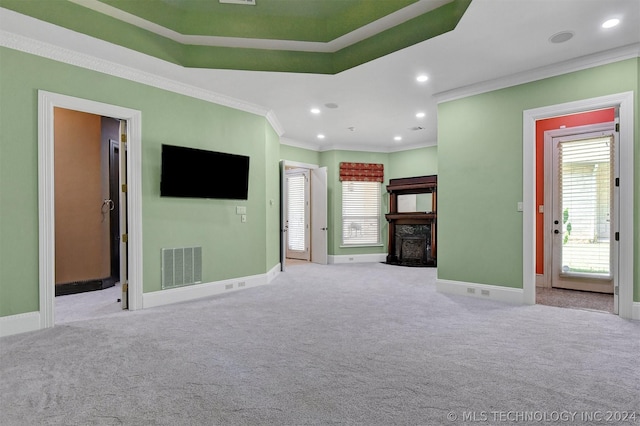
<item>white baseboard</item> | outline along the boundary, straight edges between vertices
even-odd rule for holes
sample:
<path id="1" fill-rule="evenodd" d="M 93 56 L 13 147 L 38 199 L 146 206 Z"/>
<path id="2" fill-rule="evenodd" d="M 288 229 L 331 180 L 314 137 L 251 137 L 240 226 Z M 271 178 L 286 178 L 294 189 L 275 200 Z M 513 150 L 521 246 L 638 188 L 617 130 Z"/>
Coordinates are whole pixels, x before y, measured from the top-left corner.
<path id="1" fill-rule="evenodd" d="M 632 312 L 631 319 L 634 320 L 640 320 L 640 302 L 633 302 L 632 305 Z"/>
<path id="2" fill-rule="evenodd" d="M 331 264 L 356 263 L 369 263 L 386 262 L 387 253 L 378 253 L 376 254 L 367 254 L 345 255 L 332 255 L 328 256 L 328 263 Z"/>
<path id="3" fill-rule="evenodd" d="M 199 284 L 147 293 L 143 293 L 143 309 L 161 306 L 176 303 L 194 300 L 219 294 L 231 292 L 268 284 L 276 278 L 280 271 L 280 263 L 264 274 L 242 277 L 213 282 Z"/>
<path id="4" fill-rule="evenodd" d="M 474 283 L 437 279 L 436 282 L 436 288 L 438 292 L 452 294 L 461 295 L 493 300 L 515 304 L 524 304 L 524 293 L 523 289 L 514 288 Z"/>
<path id="5" fill-rule="evenodd" d="M 8 316 L 0 317 L 0 337 L 8 336 L 21 333 L 39 330 L 41 327 L 41 319 L 40 312 L 36 311 L 37 312 L 31 312 Z"/>

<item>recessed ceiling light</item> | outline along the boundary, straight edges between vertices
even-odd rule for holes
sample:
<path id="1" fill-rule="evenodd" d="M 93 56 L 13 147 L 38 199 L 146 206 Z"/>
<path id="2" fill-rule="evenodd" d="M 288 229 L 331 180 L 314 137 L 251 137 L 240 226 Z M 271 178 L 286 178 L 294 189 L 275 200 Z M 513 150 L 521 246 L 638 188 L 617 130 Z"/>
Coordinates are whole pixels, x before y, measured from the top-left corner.
<path id="1" fill-rule="evenodd" d="M 428 80 L 428 76 L 423 74 L 424 75 L 420 75 L 415 79 L 419 82 L 426 82 Z"/>
<path id="2" fill-rule="evenodd" d="M 425 117 L 426 114 L 423 112 L 418 112 L 417 114 L 416 112 L 416 116 L 417 118 L 421 118 Z"/>
<path id="3" fill-rule="evenodd" d="M 319 108 L 312 108 L 310 111 L 311 113 L 316 114 L 320 114 L 320 112 L 321 112 Z"/>
<path id="4" fill-rule="evenodd" d="M 319 139 L 324 139 L 325 137 L 325 135 L 323 134 L 318 134 L 317 137 Z"/>
<path id="5" fill-rule="evenodd" d="M 394 139 L 396 141 L 401 141 L 402 139 L 402 137 L 400 136 L 395 136 Z"/>
<path id="6" fill-rule="evenodd" d="M 332 109 L 334 109 L 338 108 L 338 104 L 334 103 L 327 103 L 326 102 L 325 107 Z"/>
<path id="7" fill-rule="evenodd" d="M 608 29 L 616 26 L 620 23 L 620 20 L 616 18 L 614 18 L 606 21 L 602 24 L 602 28 Z"/>
<path id="8" fill-rule="evenodd" d="M 574 34 L 572 31 L 563 31 L 552 35 L 549 39 L 549 41 L 556 44 L 565 42 L 573 38 Z"/>

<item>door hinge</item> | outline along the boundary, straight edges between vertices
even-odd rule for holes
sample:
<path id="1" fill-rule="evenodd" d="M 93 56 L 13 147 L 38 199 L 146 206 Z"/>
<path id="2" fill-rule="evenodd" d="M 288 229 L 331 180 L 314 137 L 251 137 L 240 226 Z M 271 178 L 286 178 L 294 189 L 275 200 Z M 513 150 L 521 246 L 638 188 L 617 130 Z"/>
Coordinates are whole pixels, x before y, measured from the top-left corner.
<path id="1" fill-rule="evenodd" d="M 122 192 L 127 193 L 128 191 L 128 189 L 127 184 L 122 184 Z"/>
<path id="2" fill-rule="evenodd" d="M 125 134 L 121 134 L 121 142 L 126 143 L 127 141 L 127 135 Z"/>
<path id="3" fill-rule="evenodd" d="M 620 125 L 621 124 L 617 123 L 615 125 L 615 131 L 618 132 L 620 131 Z"/>
<path id="4" fill-rule="evenodd" d="M 618 187 L 620 186 L 620 178 L 615 178 L 615 186 Z"/>
<path id="5" fill-rule="evenodd" d="M 615 286 L 614 289 L 614 293 L 615 295 L 619 295 L 619 286 Z"/>
<path id="6" fill-rule="evenodd" d="M 128 282 L 124 282 L 126 283 L 122 284 L 122 292 L 124 293 L 128 291 Z"/>
<path id="7" fill-rule="evenodd" d="M 121 242 L 126 243 L 128 242 L 128 234 L 122 234 L 121 238 Z"/>
<path id="8" fill-rule="evenodd" d="M 619 241 L 619 232 L 615 232 L 615 241 Z"/>

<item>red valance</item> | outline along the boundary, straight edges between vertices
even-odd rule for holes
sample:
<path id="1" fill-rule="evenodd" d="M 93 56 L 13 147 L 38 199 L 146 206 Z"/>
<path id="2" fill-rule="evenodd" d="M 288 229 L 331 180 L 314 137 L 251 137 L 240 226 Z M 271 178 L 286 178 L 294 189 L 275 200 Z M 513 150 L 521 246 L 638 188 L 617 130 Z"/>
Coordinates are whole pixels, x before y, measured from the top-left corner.
<path id="1" fill-rule="evenodd" d="M 340 181 L 363 181 L 378 182 L 382 183 L 384 180 L 384 168 L 383 164 L 366 163 L 362 163 L 340 162 L 340 175 L 339 177 Z"/>

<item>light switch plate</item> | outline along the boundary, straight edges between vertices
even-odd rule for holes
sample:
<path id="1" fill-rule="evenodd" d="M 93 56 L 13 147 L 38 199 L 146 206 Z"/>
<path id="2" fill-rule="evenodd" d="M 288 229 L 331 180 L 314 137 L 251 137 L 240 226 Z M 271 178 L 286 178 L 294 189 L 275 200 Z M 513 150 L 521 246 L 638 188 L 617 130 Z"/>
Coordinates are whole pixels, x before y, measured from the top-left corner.
<path id="1" fill-rule="evenodd" d="M 246 214 L 246 206 L 237 206 L 236 209 L 236 213 L 237 215 L 241 215 Z"/>

